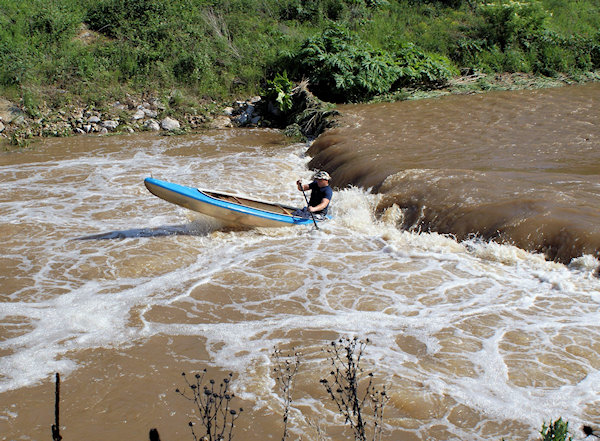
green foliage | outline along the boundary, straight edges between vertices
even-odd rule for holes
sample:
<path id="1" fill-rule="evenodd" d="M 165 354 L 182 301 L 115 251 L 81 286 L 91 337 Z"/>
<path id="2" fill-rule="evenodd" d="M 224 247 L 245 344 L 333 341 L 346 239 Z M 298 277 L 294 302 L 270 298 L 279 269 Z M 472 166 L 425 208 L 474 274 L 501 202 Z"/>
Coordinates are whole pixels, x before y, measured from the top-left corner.
<path id="1" fill-rule="evenodd" d="M 313 139 L 327 128 L 333 125 L 333 117 L 339 114 L 333 104 L 324 102 L 313 95 L 306 87 L 306 81 L 296 85 L 289 81 L 284 71 L 284 75 L 278 75 L 274 81 L 270 82 L 271 86 L 267 92 L 267 98 L 271 104 L 279 97 L 284 106 L 278 105 L 278 111 L 269 111 L 270 124 L 274 127 L 283 128 L 287 136 L 296 138 L 300 141 L 309 139 Z"/>
<path id="2" fill-rule="evenodd" d="M 389 50 L 376 49 L 342 26 L 331 26 L 319 35 L 307 39 L 297 53 L 288 54 L 286 62 L 297 78 L 307 78 L 314 93 L 323 99 L 339 102 L 344 102 L 368 99 L 375 95 L 389 92 L 401 87 L 419 85 L 429 87 L 442 84 L 457 73 L 448 59 L 439 55 L 429 55 L 410 43 L 398 44 L 396 48 Z"/>
<path id="3" fill-rule="evenodd" d="M 188 93 L 218 97 L 248 89 L 254 93 L 264 75 L 264 67 L 270 53 L 274 53 L 272 39 L 278 36 L 272 21 L 258 2 L 244 8 L 244 1 L 214 2 L 202 1 L 118 0 L 43 2 L 37 0 L 32 4 L 15 0 L 4 0 L 0 12 L 0 87 L 34 82 L 60 88 L 79 88 L 82 82 L 93 84 L 95 88 L 114 88 L 119 84 L 141 90 L 169 88 L 175 85 L 186 89 Z M 85 42 L 78 34 L 92 33 L 94 37 Z"/>
<path id="4" fill-rule="evenodd" d="M 28 79 L 28 74 L 31 64 L 27 50 L 25 47 L 17 45 L 11 45 L 10 41 L 4 40 L 0 40 L 0 85 L 4 86 L 19 85 Z"/>
<path id="5" fill-rule="evenodd" d="M 389 90 L 401 71 L 395 64 L 390 54 L 373 48 L 370 44 L 363 41 L 342 26 L 331 26 L 322 33 L 306 40 L 297 54 L 293 54 L 287 62 L 298 77 L 306 77 L 311 85 L 314 92 L 321 98 L 338 102 L 344 102 L 364 99 Z"/>
<path id="6" fill-rule="evenodd" d="M 77 28 L 81 22 L 81 12 L 77 9 L 69 8 L 61 2 L 50 2 L 37 0 L 33 2 L 32 14 L 28 22 L 27 31 L 30 36 L 39 43 L 51 46 L 59 46 L 67 41 L 75 34 Z"/>
<path id="7" fill-rule="evenodd" d="M 594 38 L 590 40 L 590 61 L 592 65 L 592 68 L 596 69 L 596 68 L 600 67 L 600 31 L 597 32 Z"/>
<path id="8" fill-rule="evenodd" d="M 576 34 L 564 34 L 554 30 L 558 22 L 553 22 L 554 14 L 547 6 L 557 7 L 554 0 L 541 1 L 535 0 L 525 2 L 496 0 L 491 2 L 480 3 L 470 26 L 464 29 L 463 36 L 456 41 L 450 52 L 451 58 L 461 66 L 468 66 L 484 72 L 531 72 L 549 76 L 565 73 L 570 74 L 597 69 L 599 65 L 597 61 L 598 45 L 597 30 L 580 26 L 590 31 L 587 36 Z M 567 14 L 572 18 L 574 14 L 574 8 L 568 14 L 563 7 L 559 7 L 560 17 L 563 22 L 563 15 Z"/>
<path id="9" fill-rule="evenodd" d="M 292 82 L 288 79 L 287 72 L 282 73 L 284 74 L 277 74 L 273 80 L 268 81 L 267 98 L 276 103 L 280 111 L 286 112 L 292 109 L 292 94 L 294 86 Z"/>
<path id="10" fill-rule="evenodd" d="M 534 65 L 534 70 L 545 75 L 554 75 L 564 72 L 571 72 L 588 71 L 596 69 L 600 66 L 598 55 L 600 48 L 600 41 L 597 33 L 596 38 L 583 38 L 579 36 L 575 36 L 563 37 L 551 31 L 546 31 L 537 38 L 531 48 L 536 54 Z"/>
<path id="11" fill-rule="evenodd" d="M 31 132 L 26 130 L 19 129 L 12 134 L 9 140 L 10 144 L 19 148 L 25 148 L 29 146 L 33 136 Z"/>
<path id="12" fill-rule="evenodd" d="M 172 11 L 168 11 L 168 3 L 160 0 L 102 0 L 92 4 L 87 13 L 86 20 L 91 29 L 102 33 L 113 38 L 124 36 L 148 40 L 155 45 L 161 36 L 159 21 L 160 17 Z"/>
<path id="13" fill-rule="evenodd" d="M 396 87 L 401 86 L 412 86 L 419 85 L 427 87 L 433 87 L 440 86 L 446 83 L 449 79 L 458 74 L 457 70 L 447 58 L 436 54 L 427 54 L 411 43 L 404 43 L 395 52 L 396 63 L 401 69 L 399 77 L 396 83 Z"/>
<path id="14" fill-rule="evenodd" d="M 449 7 L 453 8 L 457 8 L 461 6 L 465 3 L 473 3 L 474 0 L 419 0 L 413 0 L 415 4 L 416 3 L 427 4 L 432 3 L 436 3 Z"/>
<path id="15" fill-rule="evenodd" d="M 569 2 L 558 0 L 252 0 L 56 0 L 0 0 L 0 94 L 7 95 L 35 89 L 39 96 L 26 98 L 33 103 L 57 88 L 84 99 L 101 100 L 115 95 L 116 91 L 148 92 L 177 89 L 189 96 L 218 99 L 258 93 L 265 80 L 286 69 L 293 80 L 309 79 L 309 88 L 322 98 L 334 101 L 353 101 L 369 99 L 379 94 L 393 92 L 401 87 L 437 87 L 456 74 L 455 67 L 486 72 L 524 71 L 548 75 L 574 75 L 600 68 L 600 13 L 596 0 Z"/>
<path id="16" fill-rule="evenodd" d="M 286 0 L 278 2 L 278 15 L 281 20 L 292 20 L 302 22 L 306 22 L 321 23 L 325 21 L 342 21 L 363 18 L 369 15 L 371 10 L 386 6 L 389 2 L 386 0 Z"/>
<path id="17" fill-rule="evenodd" d="M 548 426 L 544 423 L 542 427 L 541 433 L 542 437 L 542 441 L 572 441 L 573 438 L 568 434 L 568 422 L 563 420 L 560 418 L 554 422 L 550 422 L 550 425 Z"/>
<path id="18" fill-rule="evenodd" d="M 507 1 L 498 1 L 487 3 L 482 3 L 479 7 L 478 11 L 484 19 L 482 26 L 476 31 L 479 33 L 478 38 L 484 38 L 489 46 L 498 45 L 503 52 L 507 47 L 517 45 L 527 46 L 527 43 L 533 38 L 540 34 L 549 15 L 540 2 L 536 0 L 531 0 L 527 2 L 522 2 L 514 0 Z"/>
<path id="19" fill-rule="evenodd" d="M 594 0 L 565 1 L 561 0 L 543 0 L 544 7 L 551 12 L 551 17 L 547 22 L 548 29 L 566 36 L 571 35 L 591 36 L 596 33 L 600 26 L 600 14 L 598 14 L 598 2 Z"/>

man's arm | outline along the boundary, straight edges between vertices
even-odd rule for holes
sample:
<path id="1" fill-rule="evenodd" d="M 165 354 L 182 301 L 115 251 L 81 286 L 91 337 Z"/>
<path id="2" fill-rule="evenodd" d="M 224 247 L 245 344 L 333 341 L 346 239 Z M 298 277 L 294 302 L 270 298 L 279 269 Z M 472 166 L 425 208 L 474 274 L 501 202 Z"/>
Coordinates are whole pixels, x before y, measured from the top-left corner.
<path id="1" fill-rule="evenodd" d="M 317 212 L 322 210 L 326 208 L 331 200 L 324 198 L 320 204 L 316 206 L 312 207 L 313 206 L 309 206 L 308 209 L 311 212 Z"/>

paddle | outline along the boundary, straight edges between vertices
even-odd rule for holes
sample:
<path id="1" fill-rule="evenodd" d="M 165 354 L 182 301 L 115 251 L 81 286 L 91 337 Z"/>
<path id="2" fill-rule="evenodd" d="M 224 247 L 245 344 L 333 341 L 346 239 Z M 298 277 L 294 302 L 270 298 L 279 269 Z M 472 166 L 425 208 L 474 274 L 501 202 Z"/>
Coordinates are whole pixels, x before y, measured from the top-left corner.
<path id="1" fill-rule="evenodd" d="M 298 181 L 297 183 L 299 187 L 302 191 L 305 200 L 307 205 L 307 209 L 309 212 L 314 223 L 315 228 L 318 230 L 319 230 L 319 226 L 318 228 L 317 223 L 313 214 L 309 209 L 309 202 L 302 184 L 301 181 Z"/>

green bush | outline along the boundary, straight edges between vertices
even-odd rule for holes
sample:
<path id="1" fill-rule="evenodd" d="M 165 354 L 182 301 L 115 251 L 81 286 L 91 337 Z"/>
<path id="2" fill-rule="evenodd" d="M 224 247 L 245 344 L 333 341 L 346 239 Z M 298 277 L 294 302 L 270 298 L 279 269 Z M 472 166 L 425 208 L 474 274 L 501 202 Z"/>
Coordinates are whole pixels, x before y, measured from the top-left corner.
<path id="1" fill-rule="evenodd" d="M 512 46 L 527 46 L 528 41 L 538 35 L 544 28 L 549 14 L 537 0 L 531 0 L 527 2 L 521 2 L 512 0 L 506 1 L 497 0 L 493 2 L 480 4 L 478 11 L 484 20 L 480 29 L 476 30 L 476 37 L 486 39 L 488 46 L 498 45 L 502 51 Z"/>
<path id="2" fill-rule="evenodd" d="M 546 31 L 537 37 L 531 44 L 530 49 L 535 55 L 535 60 L 533 64 L 533 68 L 534 72 L 550 76 L 562 73 L 566 73 L 573 74 L 578 72 L 595 70 L 600 66 L 598 57 L 599 43 L 592 38 L 584 38 L 580 36 L 573 36 L 563 37 L 552 31 Z"/>
<path id="3" fill-rule="evenodd" d="M 528 55 L 520 49 L 513 49 L 511 48 L 505 51 L 504 57 L 504 61 L 503 70 L 507 72 L 513 73 L 518 72 L 532 72 L 532 67 Z"/>
<path id="4" fill-rule="evenodd" d="M 441 85 L 457 72 L 448 59 L 438 55 L 428 55 L 411 43 L 397 44 L 390 50 L 376 49 L 342 26 L 331 26 L 319 35 L 308 38 L 296 53 L 288 54 L 283 64 L 292 71 L 297 79 L 307 78 L 312 90 L 320 99 L 337 102 L 347 102 L 368 99 L 378 94 L 386 93 L 402 87 L 419 85 L 429 87 Z"/>
<path id="5" fill-rule="evenodd" d="M 400 74 L 393 88 L 408 86 L 438 87 L 446 83 L 449 79 L 458 74 L 456 69 L 446 57 L 436 54 L 427 54 L 411 43 L 404 43 L 394 53 L 396 63 L 400 68 Z"/>
<path id="6" fill-rule="evenodd" d="M 563 34 L 553 29 L 559 27 L 547 5 L 558 9 L 560 22 L 567 24 L 565 16 L 574 17 L 576 9 L 569 9 L 553 0 L 523 2 L 495 0 L 491 2 L 480 3 L 472 20 L 463 29 L 462 35 L 449 47 L 449 54 L 454 61 L 462 67 L 469 67 L 486 72 L 529 72 L 553 76 L 559 73 L 573 74 L 596 69 L 597 39 L 592 35 L 581 35 L 568 33 L 569 29 L 562 28 Z M 582 7 L 586 7 L 587 2 L 583 2 Z M 577 26 L 586 29 L 582 24 Z"/>
<path id="7" fill-rule="evenodd" d="M 342 26 L 331 26 L 320 34 L 307 39 L 297 53 L 290 54 L 285 62 L 297 78 L 307 78 L 311 86 L 311 90 L 322 99 L 339 102 L 346 102 L 368 98 L 375 94 L 388 91 L 400 74 L 400 70 L 395 64 L 390 54 L 375 49 Z"/>

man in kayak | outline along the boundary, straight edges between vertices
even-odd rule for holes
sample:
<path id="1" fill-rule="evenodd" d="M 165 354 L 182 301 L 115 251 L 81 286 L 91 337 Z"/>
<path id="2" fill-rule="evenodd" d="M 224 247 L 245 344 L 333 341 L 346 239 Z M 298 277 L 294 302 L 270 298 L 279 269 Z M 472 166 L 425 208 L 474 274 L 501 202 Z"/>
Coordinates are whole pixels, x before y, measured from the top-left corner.
<path id="1" fill-rule="evenodd" d="M 311 215 L 321 220 L 326 216 L 333 192 L 329 185 L 330 175 L 324 171 L 317 171 L 313 177 L 313 181 L 309 184 L 303 184 L 300 179 L 296 182 L 299 191 L 311 190 L 311 196 L 307 206 L 300 210 L 296 210 L 292 215 L 310 219 Z"/>

